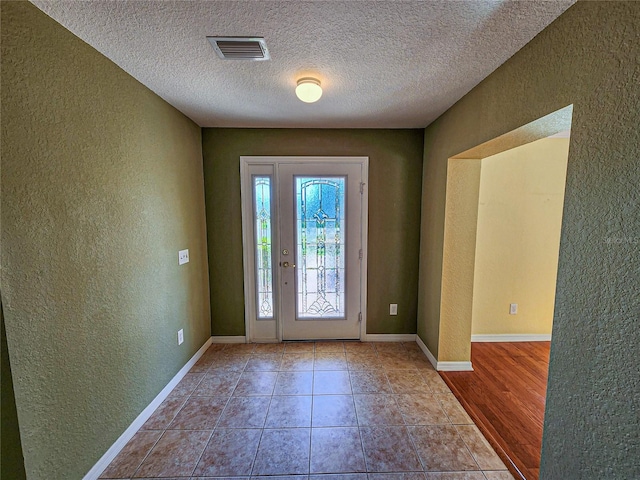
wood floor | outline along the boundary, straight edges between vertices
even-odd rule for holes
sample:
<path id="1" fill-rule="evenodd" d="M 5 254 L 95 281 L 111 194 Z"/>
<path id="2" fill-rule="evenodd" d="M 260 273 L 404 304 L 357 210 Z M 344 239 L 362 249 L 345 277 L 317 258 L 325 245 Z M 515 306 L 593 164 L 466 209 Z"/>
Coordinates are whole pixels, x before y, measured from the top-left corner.
<path id="1" fill-rule="evenodd" d="M 549 357 L 550 342 L 520 342 L 516 343 L 472 343 L 472 355 L 473 372 L 440 372 L 455 395 L 517 479 L 537 480 L 539 476 L 540 455 Z"/>

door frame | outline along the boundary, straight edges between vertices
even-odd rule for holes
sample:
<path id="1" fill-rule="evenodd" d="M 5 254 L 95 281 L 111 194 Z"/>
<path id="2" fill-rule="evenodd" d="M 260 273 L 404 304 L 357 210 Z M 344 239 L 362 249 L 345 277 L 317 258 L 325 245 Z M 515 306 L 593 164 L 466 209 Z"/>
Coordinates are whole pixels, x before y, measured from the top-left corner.
<path id="1" fill-rule="evenodd" d="M 265 167 L 271 167 L 272 183 L 272 194 L 275 205 L 279 202 L 278 181 L 279 165 L 295 163 L 303 164 L 316 163 L 338 164 L 351 163 L 361 164 L 362 171 L 361 217 L 362 229 L 361 234 L 362 256 L 360 264 L 360 311 L 362 315 L 360 323 L 359 335 L 361 340 L 366 339 L 367 302 L 368 228 L 368 177 L 369 157 L 361 156 L 240 156 L 243 258 L 245 322 L 245 338 L 247 343 L 281 342 L 283 329 L 280 286 L 281 278 L 281 269 L 277 267 L 275 252 L 280 252 L 279 225 L 278 213 L 280 209 L 279 204 L 272 213 L 272 255 L 275 313 L 275 331 L 273 336 L 257 336 L 256 320 L 256 290 L 254 244 L 253 194 L 252 177 L 254 170 L 264 171 Z"/>

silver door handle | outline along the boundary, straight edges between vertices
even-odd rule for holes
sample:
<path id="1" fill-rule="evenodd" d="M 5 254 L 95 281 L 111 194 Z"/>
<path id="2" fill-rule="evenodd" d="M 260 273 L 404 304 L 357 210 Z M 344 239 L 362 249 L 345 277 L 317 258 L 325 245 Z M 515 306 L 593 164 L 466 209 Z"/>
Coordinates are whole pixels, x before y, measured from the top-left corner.
<path id="1" fill-rule="evenodd" d="M 282 265 L 282 267 L 287 268 L 295 268 L 295 264 L 291 264 L 288 262 L 283 262 Z"/>

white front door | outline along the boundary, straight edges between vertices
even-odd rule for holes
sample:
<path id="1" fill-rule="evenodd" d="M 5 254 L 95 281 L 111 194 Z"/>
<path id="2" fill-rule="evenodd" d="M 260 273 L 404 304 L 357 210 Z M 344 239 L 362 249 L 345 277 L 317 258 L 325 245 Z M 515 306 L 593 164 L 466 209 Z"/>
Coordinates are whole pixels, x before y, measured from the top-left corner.
<path id="1" fill-rule="evenodd" d="M 280 231 L 281 307 L 283 339 L 359 338 L 360 290 L 361 210 L 361 164 L 282 164 L 279 169 L 280 219 Z"/>
<path id="2" fill-rule="evenodd" d="M 249 341 L 332 339 L 357 339 L 361 338 L 365 276 L 366 196 L 364 192 L 367 164 L 366 158 L 295 158 L 243 157 L 243 198 L 245 277 L 246 312 Z"/>

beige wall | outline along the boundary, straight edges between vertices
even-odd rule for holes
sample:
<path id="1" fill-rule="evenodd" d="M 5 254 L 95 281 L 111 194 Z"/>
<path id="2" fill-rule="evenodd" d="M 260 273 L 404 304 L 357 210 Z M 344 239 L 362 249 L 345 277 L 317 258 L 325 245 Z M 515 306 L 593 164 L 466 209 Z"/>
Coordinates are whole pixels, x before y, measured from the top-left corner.
<path id="1" fill-rule="evenodd" d="M 209 337 L 210 329 L 202 160 L 201 128 L 28 2 L 1 2 L 2 57 L 1 100 L 2 303 L 27 479 L 81 479 L 110 446 Z M 178 267 L 176 253 L 189 247 L 191 263 Z M 177 346 L 177 329 L 185 328 L 185 343 Z"/>
<path id="2" fill-rule="evenodd" d="M 481 164 L 473 293 L 472 334 L 551 334 L 554 306 L 558 258 L 569 142 L 569 138 L 550 138 L 537 141 L 482 159 Z M 509 303 L 518 303 L 518 312 L 515 316 L 509 314 Z"/>
<path id="3" fill-rule="evenodd" d="M 444 239 L 442 289 L 440 308 L 441 319 L 438 344 L 443 347 L 438 351 L 438 360 L 443 361 L 460 360 L 456 356 L 463 352 L 467 361 L 470 357 L 471 322 L 464 323 L 451 321 L 460 318 L 471 319 L 474 275 L 474 260 L 476 245 L 476 234 L 481 167 L 481 161 L 477 159 L 451 159 L 448 161 Z M 461 297 L 467 301 L 459 301 Z"/>

